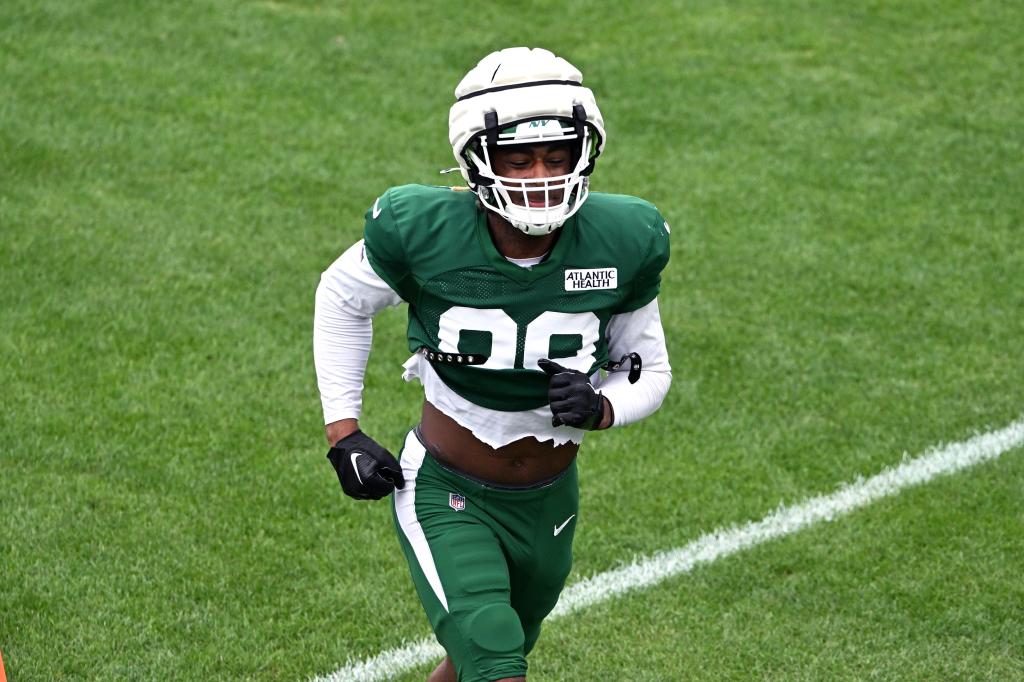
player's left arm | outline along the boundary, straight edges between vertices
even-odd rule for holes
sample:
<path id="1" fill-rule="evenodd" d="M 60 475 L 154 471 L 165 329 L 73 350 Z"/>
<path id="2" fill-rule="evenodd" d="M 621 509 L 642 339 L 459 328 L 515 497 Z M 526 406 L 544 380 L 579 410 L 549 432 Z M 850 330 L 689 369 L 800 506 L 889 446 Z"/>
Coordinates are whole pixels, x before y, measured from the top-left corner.
<path id="1" fill-rule="evenodd" d="M 663 271 L 670 257 L 668 224 L 653 205 L 639 201 L 637 209 L 646 229 L 638 230 L 635 244 L 645 252 L 617 313 L 612 315 L 605 330 L 609 358 L 618 364 L 602 379 L 563 367 L 547 359 L 539 361 L 539 367 L 549 375 L 548 397 L 555 427 L 563 424 L 587 430 L 597 430 L 631 423 L 647 417 L 661 406 L 671 383 L 671 373 L 657 299 Z"/>
<path id="2" fill-rule="evenodd" d="M 641 243 L 645 243 L 646 254 L 633 282 L 631 293 L 618 312 L 609 319 L 605 332 L 610 360 L 617 361 L 627 356 L 639 356 L 642 370 L 637 378 L 636 368 L 629 364 L 610 370 L 597 386 L 612 408 L 612 425 L 620 426 L 638 421 L 654 413 L 661 405 L 669 389 L 672 377 L 658 303 L 663 271 L 670 258 L 670 229 L 667 221 L 652 204 L 642 202 L 637 214 L 642 216 L 645 228 L 636 232 Z"/>
<path id="3" fill-rule="evenodd" d="M 539 360 L 538 366 L 549 375 L 548 397 L 553 426 L 566 425 L 586 430 L 600 430 L 637 421 L 655 412 L 663 401 L 671 382 L 671 372 L 656 298 L 638 309 L 612 316 L 606 329 L 610 358 L 632 357 L 622 367 L 611 370 L 603 380 L 595 380 L 583 372 L 565 367 L 546 358 Z"/>
<path id="4" fill-rule="evenodd" d="M 632 311 L 612 316 L 606 328 L 606 334 L 610 358 L 617 359 L 632 353 L 639 355 L 642 361 L 642 371 L 634 383 L 629 381 L 630 367 L 628 363 L 619 369 L 608 372 L 607 376 L 597 383 L 597 389 L 610 404 L 612 415 L 609 425 L 620 426 L 638 421 L 654 413 L 661 405 L 670 387 L 672 376 L 657 297 L 644 306 Z"/>

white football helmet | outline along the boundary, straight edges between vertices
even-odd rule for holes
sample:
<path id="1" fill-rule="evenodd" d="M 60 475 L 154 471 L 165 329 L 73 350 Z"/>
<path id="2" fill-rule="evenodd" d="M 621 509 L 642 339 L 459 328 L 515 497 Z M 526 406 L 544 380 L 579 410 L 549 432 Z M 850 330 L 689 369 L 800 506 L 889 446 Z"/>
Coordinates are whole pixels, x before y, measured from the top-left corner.
<path id="1" fill-rule="evenodd" d="M 606 143 L 603 120 L 591 90 L 582 86 L 582 74 L 570 63 L 547 50 L 516 47 L 495 52 L 482 59 L 462 80 L 455 91 L 456 100 L 449 113 L 449 132 L 450 142 L 464 178 L 486 208 L 504 217 L 515 227 L 530 235 L 548 234 L 559 227 L 582 206 L 588 194 L 589 176 Z M 492 151 L 499 146 L 558 142 L 569 141 L 572 149 L 569 174 L 550 178 L 523 180 L 499 176 L 492 169 Z M 528 200 L 542 193 L 544 202 Z"/>

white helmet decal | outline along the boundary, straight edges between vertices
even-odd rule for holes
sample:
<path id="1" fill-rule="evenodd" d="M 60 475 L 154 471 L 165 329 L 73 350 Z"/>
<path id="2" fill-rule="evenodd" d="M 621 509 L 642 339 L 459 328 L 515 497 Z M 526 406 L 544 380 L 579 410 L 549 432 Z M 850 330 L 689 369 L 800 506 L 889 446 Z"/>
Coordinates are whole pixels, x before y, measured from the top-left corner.
<path id="1" fill-rule="evenodd" d="M 456 99 L 449 114 L 449 138 L 464 178 L 486 208 L 504 217 L 517 228 L 530 235 L 547 234 L 560 226 L 580 208 L 588 193 L 588 177 L 606 142 L 603 121 L 592 92 L 582 85 L 582 73 L 568 62 L 546 50 L 517 47 L 494 52 L 483 59 L 463 79 L 455 90 Z M 570 141 L 573 149 L 570 172 L 566 175 L 527 181 L 497 176 L 492 167 L 491 150 L 502 145 L 551 143 L 558 141 Z M 540 207 L 527 200 L 526 194 L 545 197 Z"/>

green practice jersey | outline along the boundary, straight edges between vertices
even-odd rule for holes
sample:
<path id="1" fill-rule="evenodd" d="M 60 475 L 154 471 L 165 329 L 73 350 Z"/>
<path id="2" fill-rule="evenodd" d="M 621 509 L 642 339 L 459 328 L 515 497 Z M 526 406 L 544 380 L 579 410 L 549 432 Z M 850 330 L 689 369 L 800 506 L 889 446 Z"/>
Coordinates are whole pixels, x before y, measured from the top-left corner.
<path id="1" fill-rule="evenodd" d="M 411 352 L 427 349 L 474 358 L 478 365 L 433 363 L 439 377 L 456 393 L 475 404 L 501 411 L 522 411 L 546 405 L 548 377 L 537 366 L 539 358 L 549 358 L 565 366 L 591 374 L 609 361 L 605 330 L 611 316 L 639 309 L 658 295 L 661 272 L 669 258 L 668 226 L 654 205 L 630 196 L 591 193 L 579 211 L 560 228 L 560 236 L 545 261 L 527 269 L 505 260 L 489 236 L 486 213 L 478 210 L 474 193 L 443 187 L 408 185 L 389 189 L 366 214 L 365 243 L 367 258 L 377 274 L 408 304 L 408 338 Z"/>

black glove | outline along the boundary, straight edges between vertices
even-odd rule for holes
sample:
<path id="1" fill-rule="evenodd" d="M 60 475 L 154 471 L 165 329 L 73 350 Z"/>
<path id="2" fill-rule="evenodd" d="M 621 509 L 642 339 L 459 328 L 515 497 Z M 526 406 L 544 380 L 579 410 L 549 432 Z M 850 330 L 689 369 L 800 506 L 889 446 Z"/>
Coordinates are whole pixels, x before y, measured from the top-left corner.
<path id="1" fill-rule="evenodd" d="M 569 369 L 547 359 L 538 359 L 538 365 L 549 377 L 548 395 L 550 407 L 553 415 L 552 426 L 566 425 L 587 430 L 594 430 L 601 422 L 604 415 L 604 398 L 591 385 L 588 375 L 576 370 Z"/>
<path id="2" fill-rule="evenodd" d="M 335 469 L 345 494 L 356 499 L 380 499 L 391 493 L 396 487 L 403 488 L 405 483 L 400 464 L 390 452 L 362 432 L 358 430 L 336 442 L 326 455 Z"/>

